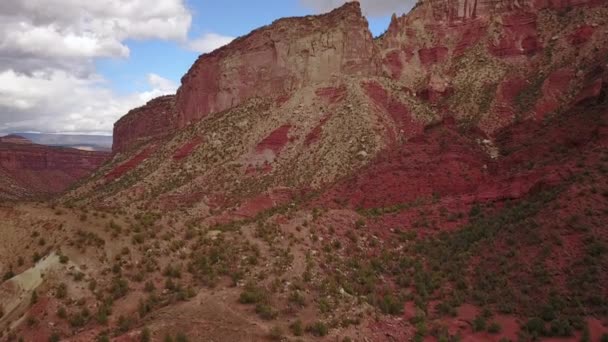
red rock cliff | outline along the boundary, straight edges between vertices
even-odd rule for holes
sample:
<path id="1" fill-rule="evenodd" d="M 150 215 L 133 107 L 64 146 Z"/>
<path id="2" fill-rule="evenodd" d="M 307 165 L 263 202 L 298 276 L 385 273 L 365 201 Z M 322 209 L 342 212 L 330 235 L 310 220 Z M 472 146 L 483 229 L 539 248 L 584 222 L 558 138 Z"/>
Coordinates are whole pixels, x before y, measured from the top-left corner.
<path id="1" fill-rule="evenodd" d="M 114 153 L 124 152 L 134 147 L 151 139 L 162 137 L 172 132 L 175 127 L 176 119 L 174 105 L 176 96 L 170 95 L 153 99 L 143 106 L 132 110 L 118 121 L 114 125 L 112 149 Z"/>
<path id="2" fill-rule="evenodd" d="M 212 113 L 222 111 L 235 106 L 252 97 L 276 97 L 290 93 L 303 86 L 326 81 L 336 76 L 353 75 L 375 75 L 378 71 L 377 48 L 357 2 L 351 2 L 327 14 L 300 18 L 290 18 L 278 20 L 271 25 L 259 29 L 212 53 L 201 56 L 182 80 L 182 85 L 177 94 L 178 126 L 183 127 Z"/>
<path id="3" fill-rule="evenodd" d="M 52 147 L 34 144 L 4 142 L 0 142 L 0 168 L 3 175 L 11 180 L 0 184 L 9 183 L 27 190 L 31 194 L 39 193 L 44 194 L 58 193 L 64 190 L 76 181 L 88 175 L 102 164 L 109 158 L 110 154 L 105 152 L 97 152 L 83 151 L 70 148 Z M 1 192 L 10 189 L 0 189 Z"/>

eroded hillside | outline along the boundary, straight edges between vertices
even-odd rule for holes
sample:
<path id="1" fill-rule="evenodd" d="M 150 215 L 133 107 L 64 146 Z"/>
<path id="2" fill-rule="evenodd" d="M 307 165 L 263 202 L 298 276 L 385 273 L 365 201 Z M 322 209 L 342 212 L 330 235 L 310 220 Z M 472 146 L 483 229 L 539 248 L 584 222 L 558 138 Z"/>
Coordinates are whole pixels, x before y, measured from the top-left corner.
<path id="1" fill-rule="evenodd" d="M 2 207 L 4 241 L 0 243 L 5 277 L 1 324 L 7 339 L 23 336 L 27 340 L 151 340 L 236 341 L 249 340 L 408 341 L 529 341 L 543 339 L 602 341 L 608 338 L 608 231 L 608 114 L 607 5 L 600 1 L 427 1 L 420 2 L 410 13 L 393 19 L 386 34 L 373 40 L 357 3 L 349 3 L 326 15 L 281 19 L 197 60 L 175 96 L 161 98 L 129 113 L 115 125 L 114 157 L 85 182 L 49 205 Z M 43 281 L 17 286 L 43 266 L 49 270 Z"/>

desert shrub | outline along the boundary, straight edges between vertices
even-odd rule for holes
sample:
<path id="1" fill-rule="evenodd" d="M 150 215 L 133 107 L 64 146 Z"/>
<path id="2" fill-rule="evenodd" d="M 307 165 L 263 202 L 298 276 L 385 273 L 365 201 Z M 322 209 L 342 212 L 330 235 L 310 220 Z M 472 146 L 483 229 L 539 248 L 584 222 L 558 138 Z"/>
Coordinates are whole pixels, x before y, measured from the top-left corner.
<path id="1" fill-rule="evenodd" d="M 85 275 L 85 274 L 81 272 L 77 272 L 72 276 L 74 276 L 74 280 L 78 282 L 83 280 Z"/>
<path id="2" fill-rule="evenodd" d="M 103 332 L 99 334 L 96 340 L 98 342 L 110 342 L 110 339 L 107 332 Z"/>
<path id="3" fill-rule="evenodd" d="M 440 315 L 445 316 L 454 316 L 456 315 L 456 311 L 454 307 L 447 301 L 443 301 L 445 302 L 438 303 L 435 308 L 435 309 Z"/>
<path id="4" fill-rule="evenodd" d="M 149 281 L 145 283 L 144 290 L 147 292 L 153 292 L 155 290 L 155 286 L 153 282 L 151 281 Z"/>
<path id="5" fill-rule="evenodd" d="M 40 254 L 38 253 L 40 252 L 34 252 L 33 257 L 32 255 L 32 260 L 35 264 L 36 263 L 42 258 Z"/>
<path id="6" fill-rule="evenodd" d="M 304 296 L 298 291 L 293 291 L 292 293 L 291 291 L 289 298 L 288 297 L 289 302 L 298 306 L 303 307 L 306 305 L 306 300 Z"/>
<path id="7" fill-rule="evenodd" d="M 69 260 L 69 257 L 68 257 L 64 255 L 60 255 L 59 258 L 61 264 L 67 264 Z"/>
<path id="8" fill-rule="evenodd" d="M 164 271 L 163 274 L 165 277 L 176 278 L 181 278 L 181 272 L 179 267 L 175 267 L 171 264 L 167 266 Z"/>
<path id="9" fill-rule="evenodd" d="M 486 318 L 481 315 L 479 315 L 474 319 L 473 324 L 473 330 L 476 332 L 484 331 L 486 328 Z"/>
<path id="10" fill-rule="evenodd" d="M 310 324 L 306 327 L 306 331 L 312 334 L 312 335 L 320 337 L 325 336 L 328 334 L 329 330 L 326 324 L 320 321 L 317 321 L 317 322 Z"/>
<path id="11" fill-rule="evenodd" d="M 580 342 L 591 342 L 590 330 L 589 330 L 588 326 L 585 326 L 583 330 L 583 331 Z"/>
<path id="12" fill-rule="evenodd" d="M 52 333 L 49 337 L 48 341 L 51 342 L 59 342 L 60 340 L 60 335 L 58 333 L 54 332 L 55 333 Z"/>
<path id="13" fill-rule="evenodd" d="M 524 327 L 525 331 L 532 335 L 533 336 L 543 336 L 546 334 L 545 323 L 541 318 L 535 317 L 536 318 L 532 318 L 526 323 Z"/>
<path id="14" fill-rule="evenodd" d="M 123 297 L 128 293 L 129 289 L 128 283 L 125 279 L 119 278 L 114 278 L 111 285 L 110 290 L 110 292 L 115 300 Z"/>
<path id="15" fill-rule="evenodd" d="M 3 281 L 6 281 L 14 277 L 15 275 L 15 274 L 12 268 L 8 268 L 10 269 L 3 275 Z"/>
<path id="16" fill-rule="evenodd" d="M 91 317 L 89 310 L 85 308 L 78 313 L 72 314 L 69 320 L 70 325 L 73 327 L 84 327 L 89 321 Z"/>
<path id="17" fill-rule="evenodd" d="M 496 322 L 491 322 L 493 323 L 490 323 L 487 329 L 487 332 L 491 334 L 497 334 L 501 332 L 502 330 L 502 328 L 500 324 Z"/>
<path id="18" fill-rule="evenodd" d="M 67 287 L 65 283 L 62 283 L 58 285 L 56 291 L 56 297 L 59 299 L 63 299 L 67 297 Z"/>
<path id="19" fill-rule="evenodd" d="M 298 319 L 299 320 L 297 320 L 289 326 L 291 331 L 292 332 L 294 336 L 302 336 L 304 331 L 302 321 Z"/>
<path id="20" fill-rule="evenodd" d="M 146 327 L 145 326 L 142 330 L 140 337 L 140 341 L 143 342 L 150 342 L 151 340 L 151 334 L 150 330 Z"/>
<path id="21" fill-rule="evenodd" d="M 34 317 L 29 315 L 26 321 L 27 325 L 30 327 L 34 326 L 38 324 L 38 320 Z"/>
<path id="22" fill-rule="evenodd" d="M 552 336 L 567 337 L 572 336 L 573 332 L 573 329 L 569 321 L 561 319 L 556 319 L 551 322 L 550 327 L 550 331 Z"/>
<path id="23" fill-rule="evenodd" d="M 188 342 L 187 336 L 183 333 L 182 334 L 181 332 L 176 335 L 175 342 Z"/>
<path id="24" fill-rule="evenodd" d="M 270 320 L 274 319 L 278 316 L 278 312 L 275 311 L 269 304 L 263 303 L 258 303 L 255 308 L 256 313 L 263 319 L 266 320 Z"/>
<path id="25" fill-rule="evenodd" d="M 283 331 L 280 327 L 276 326 L 272 328 L 269 333 L 269 338 L 274 341 L 281 341 L 283 338 Z"/>
<path id="26" fill-rule="evenodd" d="M 96 314 L 96 321 L 100 324 L 105 326 L 108 322 L 108 317 L 111 313 L 111 309 L 109 304 L 105 303 L 102 305 L 100 305 Z"/>
<path id="27" fill-rule="evenodd" d="M 404 304 L 403 300 L 390 294 L 386 294 L 379 297 L 374 298 L 373 304 L 380 309 L 382 313 L 390 315 L 396 315 L 394 316 L 400 315 L 403 311 Z"/>
<path id="28" fill-rule="evenodd" d="M 256 304 L 267 300 L 268 296 L 266 291 L 251 284 L 248 284 L 243 291 L 239 297 L 239 302 L 242 304 Z"/>
<path id="29" fill-rule="evenodd" d="M 30 302 L 32 305 L 37 303 L 38 301 L 38 295 L 36 291 L 33 291 L 32 293 Z"/>
<path id="30" fill-rule="evenodd" d="M 125 333 L 129 331 L 133 323 L 133 321 L 129 318 L 122 315 L 120 316 L 119 316 L 117 324 L 118 331 L 122 333 Z"/>

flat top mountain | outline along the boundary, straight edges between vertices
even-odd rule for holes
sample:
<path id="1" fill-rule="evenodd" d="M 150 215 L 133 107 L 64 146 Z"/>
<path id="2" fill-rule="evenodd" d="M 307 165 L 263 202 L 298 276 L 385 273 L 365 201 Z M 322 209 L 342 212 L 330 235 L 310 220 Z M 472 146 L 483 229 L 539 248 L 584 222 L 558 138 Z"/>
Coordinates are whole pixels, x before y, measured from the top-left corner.
<path id="1" fill-rule="evenodd" d="M 597 0 L 526 0 L 520 1 L 422 0 L 407 14 L 393 18 L 385 34 L 374 39 L 356 1 L 323 15 L 278 20 L 199 58 L 183 78 L 177 94 L 158 98 L 126 114 L 114 126 L 112 157 L 89 177 L 49 203 L 1 207 L 0 231 L 8 237 L 0 244 L 0 270 L 7 275 L 0 288 L 1 328 L 10 337 L 28 340 L 137 340 L 250 341 L 280 340 L 375 341 L 527 341 L 552 339 L 599 341 L 608 340 L 608 147 L 608 3 Z"/>
<path id="2" fill-rule="evenodd" d="M 94 152 L 84 151 L 72 148 L 47 146 L 36 144 L 21 135 L 7 135 L 0 138 L 0 173 L 2 177 L 0 189 L 0 200 L 8 200 L 31 199 L 39 197 L 45 197 L 62 192 L 82 178 L 89 175 L 109 158 L 110 154 L 106 152 Z"/>

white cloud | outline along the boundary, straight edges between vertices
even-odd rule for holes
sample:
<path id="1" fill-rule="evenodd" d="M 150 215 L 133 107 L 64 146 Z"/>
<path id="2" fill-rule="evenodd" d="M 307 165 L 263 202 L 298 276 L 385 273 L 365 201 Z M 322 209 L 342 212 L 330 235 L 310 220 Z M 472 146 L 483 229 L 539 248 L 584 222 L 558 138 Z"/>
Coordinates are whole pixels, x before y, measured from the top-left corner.
<path id="1" fill-rule="evenodd" d="M 16 73 L 11 70 L 0 72 L 0 112 L 4 118 L 0 124 L 0 131 L 9 132 L 22 131 L 88 133 L 108 133 L 112 131 L 114 122 L 131 109 L 144 104 L 151 99 L 162 95 L 174 93 L 177 87 L 175 83 L 155 74 L 148 74 L 149 90 L 122 96 L 115 93 L 108 88 L 106 81 L 96 74 L 86 78 L 80 78 L 62 70 L 55 70 L 48 72 L 35 72 L 30 75 Z"/>
<path id="2" fill-rule="evenodd" d="M 99 57 L 129 57 L 129 49 L 124 42 L 128 39 L 157 39 L 185 41 L 193 18 L 182 0 L 96 0 L 92 1 L 70 0 L 1 0 L 0 5 L 0 48 L 4 61 L 0 65 L 1 70 L 9 67 L 7 60 L 12 58 L 21 60 L 20 66 L 22 71 L 28 72 L 39 67 L 41 58 L 56 67 L 67 68 L 74 63 L 61 63 L 62 58 L 83 59 L 83 64 L 87 59 Z"/>
<path id="3" fill-rule="evenodd" d="M 173 40 L 185 45 L 193 16 L 182 0 L 95 0 L 91 1 L 73 0 L 0 0 L 0 132 L 28 131 L 53 132 L 110 133 L 116 120 L 133 108 L 141 105 L 155 97 L 176 92 L 177 84 L 154 73 L 147 74 L 148 90 L 126 94 L 118 94 L 111 89 L 111 85 L 95 71 L 95 60 L 99 58 L 127 58 L 131 54 L 125 41 L 152 39 Z"/>
<path id="4" fill-rule="evenodd" d="M 201 53 L 207 53 L 212 51 L 229 43 L 236 38 L 233 37 L 220 35 L 215 33 L 207 33 L 196 39 L 190 41 L 187 45 L 189 49 Z"/>
<path id="5" fill-rule="evenodd" d="M 394 13 L 400 14 L 409 11 L 416 2 L 416 0 L 359 0 L 363 11 L 366 16 L 374 17 L 391 15 Z M 352 0 L 299 0 L 306 7 L 312 8 L 320 12 L 325 12 L 338 7 Z"/>

